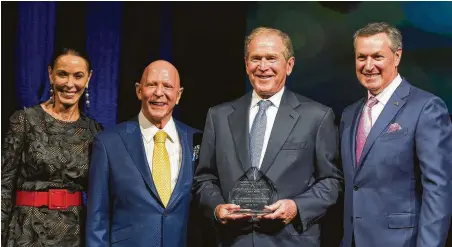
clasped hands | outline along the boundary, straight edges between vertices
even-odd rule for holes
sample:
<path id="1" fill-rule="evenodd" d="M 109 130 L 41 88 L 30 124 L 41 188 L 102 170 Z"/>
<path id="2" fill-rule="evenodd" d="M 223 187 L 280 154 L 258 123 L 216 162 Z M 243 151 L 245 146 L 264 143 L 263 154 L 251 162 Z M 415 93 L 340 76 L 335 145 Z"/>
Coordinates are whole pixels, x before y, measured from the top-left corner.
<path id="1" fill-rule="evenodd" d="M 297 215 L 297 207 L 294 201 L 289 199 L 284 199 L 276 202 L 268 206 L 265 206 L 265 209 L 268 209 L 271 213 L 260 215 L 257 216 L 257 219 L 263 219 L 274 220 L 279 219 L 285 224 L 290 223 Z M 229 221 L 234 220 L 245 219 L 253 217 L 253 213 L 233 213 L 241 208 L 239 205 L 231 204 L 219 204 L 215 210 L 215 214 L 217 218 L 220 223 L 225 224 Z"/>

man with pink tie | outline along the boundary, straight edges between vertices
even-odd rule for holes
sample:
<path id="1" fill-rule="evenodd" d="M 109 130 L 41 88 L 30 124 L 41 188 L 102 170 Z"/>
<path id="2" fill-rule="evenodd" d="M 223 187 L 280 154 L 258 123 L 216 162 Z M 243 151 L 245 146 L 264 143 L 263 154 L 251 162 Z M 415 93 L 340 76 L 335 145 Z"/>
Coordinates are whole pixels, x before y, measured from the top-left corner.
<path id="1" fill-rule="evenodd" d="M 343 112 L 340 126 L 341 142 L 341 151 L 345 181 L 344 227 L 343 247 L 387 247 L 419 247 L 423 246 L 434 247 L 444 246 L 447 238 L 452 208 L 452 125 L 445 103 L 438 97 L 411 85 L 406 79 L 401 77 L 398 70 L 402 55 L 402 37 L 399 30 L 385 23 L 371 23 L 355 33 L 354 38 L 356 73 L 359 81 L 367 90 L 367 96 L 347 108 Z"/>

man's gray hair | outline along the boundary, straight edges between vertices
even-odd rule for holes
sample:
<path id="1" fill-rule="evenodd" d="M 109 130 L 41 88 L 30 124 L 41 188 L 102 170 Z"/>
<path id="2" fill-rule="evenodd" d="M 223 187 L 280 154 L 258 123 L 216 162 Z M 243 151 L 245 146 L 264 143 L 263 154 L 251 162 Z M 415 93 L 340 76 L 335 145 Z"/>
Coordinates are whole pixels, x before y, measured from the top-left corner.
<path id="1" fill-rule="evenodd" d="M 292 43 L 290 38 L 289 35 L 277 29 L 266 27 L 258 27 L 253 30 L 245 39 L 244 50 L 245 57 L 247 60 L 249 53 L 249 45 L 253 39 L 262 34 L 274 34 L 280 37 L 285 47 L 284 56 L 286 60 L 286 62 L 289 58 L 294 56 L 294 52 Z"/>
<path id="2" fill-rule="evenodd" d="M 354 46 L 356 49 L 356 41 L 358 37 L 367 37 L 375 35 L 381 33 L 385 33 L 388 37 L 390 41 L 390 47 L 393 52 L 395 52 L 399 49 L 402 49 L 402 36 L 400 30 L 399 30 L 395 27 L 387 23 L 383 22 L 373 22 L 375 23 L 370 23 L 365 26 L 354 33 Z"/>

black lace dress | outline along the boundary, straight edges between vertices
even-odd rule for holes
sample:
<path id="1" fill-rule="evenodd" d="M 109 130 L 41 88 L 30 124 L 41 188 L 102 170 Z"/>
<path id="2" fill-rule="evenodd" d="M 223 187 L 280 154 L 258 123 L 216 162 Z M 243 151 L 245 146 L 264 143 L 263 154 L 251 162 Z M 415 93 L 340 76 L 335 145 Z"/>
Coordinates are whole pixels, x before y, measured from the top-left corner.
<path id="1" fill-rule="evenodd" d="M 16 206 L 15 201 L 16 191 L 47 191 L 51 189 L 66 189 L 70 191 L 87 191 L 88 177 L 89 151 L 93 136 L 100 129 L 98 123 L 82 114 L 78 120 L 73 122 L 68 122 L 57 120 L 43 110 L 39 105 L 15 112 L 10 119 L 10 127 L 6 135 L 2 148 L 1 185 L 1 202 L 2 246 L 12 247 L 17 246 L 40 246 L 76 247 L 84 245 L 83 232 L 85 206 L 73 206 L 65 210 L 48 209 L 47 207 Z"/>

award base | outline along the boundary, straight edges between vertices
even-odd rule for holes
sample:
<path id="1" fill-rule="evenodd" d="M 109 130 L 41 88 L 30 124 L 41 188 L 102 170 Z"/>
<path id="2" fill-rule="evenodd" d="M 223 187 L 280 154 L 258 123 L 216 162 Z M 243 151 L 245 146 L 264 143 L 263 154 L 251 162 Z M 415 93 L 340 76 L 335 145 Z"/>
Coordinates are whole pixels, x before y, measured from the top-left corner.
<path id="1" fill-rule="evenodd" d="M 273 211 L 267 209 L 259 210 L 244 209 L 240 209 L 238 210 L 233 212 L 232 214 L 246 214 L 259 215 L 263 215 L 272 213 Z"/>

